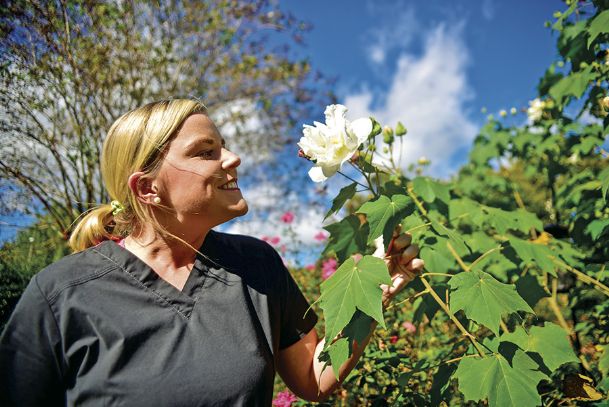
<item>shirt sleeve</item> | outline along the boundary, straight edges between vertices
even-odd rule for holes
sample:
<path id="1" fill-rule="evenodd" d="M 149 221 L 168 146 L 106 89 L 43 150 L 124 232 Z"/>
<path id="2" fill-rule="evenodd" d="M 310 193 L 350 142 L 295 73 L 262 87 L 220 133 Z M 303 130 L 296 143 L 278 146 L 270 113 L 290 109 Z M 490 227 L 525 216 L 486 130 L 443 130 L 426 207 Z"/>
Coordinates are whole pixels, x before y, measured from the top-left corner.
<path id="1" fill-rule="evenodd" d="M 62 378 L 61 340 L 55 317 L 34 276 L 19 301 L 0 338 L 0 405 L 5 406 L 23 405 L 32 406 L 46 406 L 65 405 L 65 388 Z"/>
<path id="2" fill-rule="evenodd" d="M 279 349 L 284 349 L 295 343 L 302 338 L 313 329 L 319 319 L 310 305 L 278 255 L 276 255 L 276 260 L 281 271 L 282 288 L 281 292 L 282 296 L 281 301 L 282 306 L 281 311 L 281 325 L 280 332 Z"/>

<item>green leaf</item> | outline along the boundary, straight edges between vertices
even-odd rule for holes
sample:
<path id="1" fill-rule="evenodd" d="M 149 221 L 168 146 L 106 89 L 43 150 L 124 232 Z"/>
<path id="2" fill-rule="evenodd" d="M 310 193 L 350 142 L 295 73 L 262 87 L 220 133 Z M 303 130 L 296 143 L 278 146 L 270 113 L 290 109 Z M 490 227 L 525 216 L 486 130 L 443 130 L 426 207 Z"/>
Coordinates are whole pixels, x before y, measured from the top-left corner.
<path id="1" fill-rule="evenodd" d="M 517 292 L 532 308 L 538 303 L 541 298 L 548 297 L 550 296 L 542 287 L 539 283 L 536 277 L 535 277 L 528 274 L 519 278 L 515 283 Z"/>
<path id="2" fill-rule="evenodd" d="M 598 369 L 603 373 L 604 377 L 609 377 L 609 345 L 605 345 L 604 348 L 603 352 L 599 360 L 598 365 Z"/>
<path id="3" fill-rule="evenodd" d="M 587 46 L 589 48 L 593 41 L 602 33 L 609 33 L 609 10 L 605 10 L 590 20 L 588 31 L 589 36 Z"/>
<path id="4" fill-rule="evenodd" d="M 572 73 L 558 81 L 549 91 L 550 96 L 559 101 L 564 97 L 573 96 L 579 99 L 583 95 L 589 84 L 595 77 L 594 73 L 592 71 L 592 67 L 589 67 L 581 71 Z"/>
<path id="5" fill-rule="evenodd" d="M 589 234 L 593 240 L 597 240 L 604 232 L 609 226 L 609 218 L 604 219 L 597 219 L 590 222 L 586 227 L 585 232 Z"/>
<path id="6" fill-rule="evenodd" d="M 546 376 L 536 370 L 536 363 L 522 351 L 516 350 L 511 365 L 503 355 L 497 354 L 482 358 L 464 358 L 460 362 L 454 377 L 458 378 L 459 389 L 467 400 L 476 400 L 488 399 L 489 407 L 520 407 L 537 406 L 541 404 L 541 398 L 537 391 L 536 385 Z"/>
<path id="7" fill-rule="evenodd" d="M 321 284 L 321 294 L 318 300 L 324 313 L 326 330 L 326 336 L 333 339 L 347 324 L 358 309 L 378 321 L 380 325 L 384 327 L 384 323 L 382 311 L 382 291 L 379 285 L 392 283 L 384 260 L 371 256 L 365 256 L 356 264 L 354 258 L 348 258 L 337 270 L 333 275 Z"/>
<path id="8" fill-rule="evenodd" d="M 349 341 L 345 338 L 340 338 L 335 342 L 330 345 L 327 350 L 330 358 L 332 368 L 336 378 L 338 381 L 339 375 L 339 370 L 341 365 L 348 359 L 349 355 Z"/>
<path id="9" fill-rule="evenodd" d="M 560 366 L 565 363 L 573 362 L 578 363 L 579 361 L 572 348 L 567 337 L 567 332 L 559 326 L 549 322 L 545 322 L 543 327 L 535 326 L 531 327 L 528 335 L 523 328 L 517 327 L 514 332 L 501 335 L 501 342 L 509 342 L 513 343 L 526 352 L 538 353 L 541 357 L 545 365 L 552 371 L 556 370 Z"/>
<path id="10" fill-rule="evenodd" d="M 342 262 L 353 254 L 365 252 L 366 246 L 366 237 L 368 230 L 368 225 L 360 225 L 360 219 L 355 215 L 351 215 L 340 221 L 324 227 L 330 234 L 327 244 L 322 254 L 336 253 L 339 262 Z"/>
<path id="11" fill-rule="evenodd" d="M 454 313 L 462 309 L 466 316 L 478 323 L 484 325 L 497 335 L 499 334 L 499 325 L 502 315 L 520 311 L 534 313 L 530 307 L 518 294 L 513 284 L 503 284 L 487 273 L 477 270 L 467 272 L 462 272 L 452 277 L 448 283 L 452 289 L 450 297 L 450 310 Z"/>
<path id="12" fill-rule="evenodd" d="M 413 180 L 413 188 L 416 194 L 420 196 L 424 201 L 429 202 L 433 202 L 436 198 L 446 203 L 450 200 L 450 190 L 448 186 L 437 182 L 425 177 L 418 177 Z"/>
<path id="13" fill-rule="evenodd" d="M 431 272 L 440 273 L 449 273 L 457 267 L 454 258 L 446 256 L 446 255 L 428 246 L 423 246 L 420 251 L 419 257 L 424 260 L 426 269 Z"/>
<path id="14" fill-rule="evenodd" d="M 515 238 L 511 238 L 509 241 L 510 245 L 514 250 L 520 259 L 526 264 L 535 264 L 543 271 L 547 272 L 556 277 L 555 267 L 551 259 L 552 255 L 552 252 L 548 246 L 527 241 Z"/>
<path id="15" fill-rule="evenodd" d="M 602 196 L 606 203 L 607 199 L 607 192 L 609 189 L 609 167 L 607 167 L 599 174 L 599 178 L 601 183 Z"/>
<path id="16" fill-rule="evenodd" d="M 453 246 L 456 251 L 461 255 L 470 253 L 471 251 L 464 241 L 459 233 L 447 228 L 440 223 L 436 221 L 432 221 L 432 226 L 435 232 L 442 236 L 448 237 L 449 241 Z"/>
<path id="17" fill-rule="evenodd" d="M 337 196 L 333 200 L 331 209 L 325 214 L 324 220 L 334 213 L 340 210 L 346 201 L 350 199 L 355 195 L 357 183 L 355 182 L 341 189 Z"/>
<path id="18" fill-rule="evenodd" d="M 368 236 L 368 244 L 372 243 L 377 237 L 381 236 L 388 227 L 390 236 L 394 228 L 404 216 L 408 208 L 412 208 L 413 201 L 405 195 L 393 195 L 390 199 L 383 195 L 376 200 L 367 202 L 357 211 L 366 215 L 366 219 L 370 226 L 370 232 Z M 388 240 L 385 238 L 385 244 L 388 244 Z"/>

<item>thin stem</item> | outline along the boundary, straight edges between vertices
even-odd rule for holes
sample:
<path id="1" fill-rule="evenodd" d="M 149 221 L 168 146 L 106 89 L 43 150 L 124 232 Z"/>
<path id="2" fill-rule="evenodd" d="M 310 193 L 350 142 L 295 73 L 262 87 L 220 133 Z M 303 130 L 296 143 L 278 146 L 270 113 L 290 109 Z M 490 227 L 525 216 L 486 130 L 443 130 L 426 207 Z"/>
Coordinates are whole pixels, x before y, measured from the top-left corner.
<path id="1" fill-rule="evenodd" d="M 501 318 L 499 321 L 500 326 L 504 333 L 508 333 L 509 331 L 507 326 L 503 320 Z"/>
<path id="2" fill-rule="evenodd" d="M 425 273 L 421 274 L 422 277 L 431 276 L 442 276 L 451 277 L 455 276 L 453 274 L 441 273 Z"/>
<path id="3" fill-rule="evenodd" d="M 429 222 L 427 222 L 427 223 L 417 226 L 407 230 L 403 233 L 410 233 L 418 229 L 429 226 L 433 223 Z"/>
<path id="4" fill-rule="evenodd" d="M 337 173 L 341 175 L 359 185 L 365 188 L 367 190 L 371 189 L 369 187 L 357 181 L 344 173 L 340 171 L 337 171 Z"/>
<path id="5" fill-rule="evenodd" d="M 572 337 L 573 333 L 563 316 L 558 305 L 557 298 L 557 280 L 555 277 L 552 281 L 552 287 L 551 296 L 548 300 L 551 308 L 555 315 L 558 321 L 560 326 Z"/>
<path id="6" fill-rule="evenodd" d="M 483 259 L 494 252 L 502 249 L 502 246 L 498 246 L 498 247 L 491 249 L 484 253 L 471 263 L 469 267 L 471 269 L 470 270 L 474 268 L 475 265 L 479 263 Z"/>
<path id="7" fill-rule="evenodd" d="M 451 242 L 447 242 L 447 247 L 453 256 L 464 271 L 470 271 L 470 267 L 469 267 L 464 263 L 462 259 L 455 250 L 450 243 Z"/>
<path id="8" fill-rule="evenodd" d="M 556 259 L 557 258 L 552 258 L 554 263 L 563 267 L 568 271 L 576 275 L 577 278 L 582 282 L 594 285 L 599 291 L 608 296 L 609 296 L 609 287 L 608 287 L 599 281 L 574 268 L 563 262 Z"/>
<path id="9" fill-rule="evenodd" d="M 462 334 L 468 338 L 480 356 L 483 357 L 485 356 L 485 352 L 472 334 L 468 332 L 458 319 L 453 315 L 448 306 L 437 294 L 432 288 L 429 283 L 425 278 L 421 277 L 420 279 L 426 288 L 438 304 L 455 324 Z"/>
<path id="10" fill-rule="evenodd" d="M 386 309 L 387 310 L 391 309 L 406 302 L 413 300 L 430 292 L 427 290 L 428 289 L 424 290 L 397 303 L 394 303 L 388 306 Z"/>

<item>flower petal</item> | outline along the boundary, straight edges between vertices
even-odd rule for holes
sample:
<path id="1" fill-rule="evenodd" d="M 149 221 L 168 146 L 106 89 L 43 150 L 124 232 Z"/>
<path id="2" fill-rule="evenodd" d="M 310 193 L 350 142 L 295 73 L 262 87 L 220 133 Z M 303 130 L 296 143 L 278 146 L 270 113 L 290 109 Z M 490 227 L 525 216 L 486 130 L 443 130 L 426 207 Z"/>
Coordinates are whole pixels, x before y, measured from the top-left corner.
<path id="1" fill-rule="evenodd" d="M 327 106 L 324 112 L 326 120 L 327 127 L 332 128 L 340 128 L 344 129 L 346 125 L 346 113 L 348 109 L 344 105 L 336 104 Z"/>
<path id="2" fill-rule="evenodd" d="M 369 136 L 372 131 L 373 126 L 372 121 L 368 118 L 361 118 L 356 120 L 351 123 L 351 128 L 358 141 L 358 146 L 366 140 Z"/>
<path id="3" fill-rule="evenodd" d="M 309 170 L 308 174 L 312 180 L 312 181 L 317 182 L 322 182 L 326 180 L 327 178 L 323 173 L 322 168 L 318 166 L 314 166 Z"/>

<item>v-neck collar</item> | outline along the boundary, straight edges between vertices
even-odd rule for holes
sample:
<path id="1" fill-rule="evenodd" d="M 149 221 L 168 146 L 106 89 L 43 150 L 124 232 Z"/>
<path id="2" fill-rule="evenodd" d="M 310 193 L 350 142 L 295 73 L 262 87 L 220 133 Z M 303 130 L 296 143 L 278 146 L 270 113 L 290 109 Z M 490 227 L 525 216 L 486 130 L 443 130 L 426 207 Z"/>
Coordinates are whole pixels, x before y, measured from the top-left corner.
<path id="1" fill-rule="evenodd" d="M 162 302 L 173 307 L 178 313 L 187 318 L 191 315 L 194 306 L 201 295 L 206 279 L 210 262 L 197 254 L 191 271 L 181 291 L 165 280 L 141 259 L 127 249 L 120 246 L 115 242 L 109 240 L 101 243 L 92 249 L 101 256 L 114 263 L 138 282 L 142 287 L 150 290 Z M 217 258 L 217 248 L 215 232 L 210 229 L 199 251 L 209 258 Z"/>

